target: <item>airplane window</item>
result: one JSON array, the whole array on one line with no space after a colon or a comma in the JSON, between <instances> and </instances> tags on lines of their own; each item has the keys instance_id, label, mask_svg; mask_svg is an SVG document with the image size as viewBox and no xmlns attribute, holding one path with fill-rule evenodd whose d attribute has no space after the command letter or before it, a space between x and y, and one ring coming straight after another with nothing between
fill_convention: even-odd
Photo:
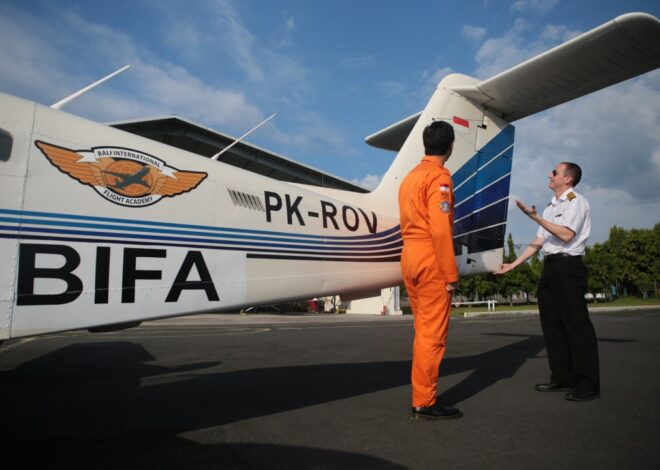
<instances>
[{"instance_id":1,"label":"airplane window","mask_svg":"<svg viewBox=\"0 0 660 470\"><path fill-rule=\"evenodd\" d=\"M8 161L10 156L13 142L12 136L4 130L0 129L0 161Z\"/></svg>"}]
</instances>

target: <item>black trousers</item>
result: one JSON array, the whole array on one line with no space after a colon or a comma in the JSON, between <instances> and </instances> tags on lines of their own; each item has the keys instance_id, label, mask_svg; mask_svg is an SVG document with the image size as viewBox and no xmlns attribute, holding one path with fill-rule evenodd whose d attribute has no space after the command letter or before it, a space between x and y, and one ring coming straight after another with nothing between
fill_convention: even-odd
<instances>
[{"instance_id":1,"label":"black trousers","mask_svg":"<svg viewBox=\"0 0 660 470\"><path fill-rule=\"evenodd\" d=\"M597 342L594 328L590 320L585 298L588 272L580 256L559 257L551 256L544 259L544 267L537 293L541 323L546 346L551 374L550 381L563 386L575 387L582 392L599 391L600 384Z\"/></svg>"}]
</instances>

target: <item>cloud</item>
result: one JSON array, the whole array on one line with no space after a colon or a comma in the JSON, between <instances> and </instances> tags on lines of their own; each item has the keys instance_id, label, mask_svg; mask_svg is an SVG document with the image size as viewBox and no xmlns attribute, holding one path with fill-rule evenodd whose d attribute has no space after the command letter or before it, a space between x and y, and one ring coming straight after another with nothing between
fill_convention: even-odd
<instances>
[{"instance_id":1,"label":"cloud","mask_svg":"<svg viewBox=\"0 0 660 470\"><path fill-rule=\"evenodd\" d=\"M245 27L239 14L230 0L213 0L208 2L209 12L217 25L217 29L224 37L228 41L230 49L234 52L231 56L237 66L242 69L250 80L260 82L264 81L265 75L260 66L259 61L255 54L254 49L256 41L256 37Z\"/></svg>"},{"instance_id":2,"label":"cloud","mask_svg":"<svg viewBox=\"0 0 660 470\"><path fill-rule=\"evenodd\" d=\"M591 243L606 240L612 224L627 227L648 227L660 221L660 192L657 185L660 180L660 136L657 131L660 124L660 72L656 71L554 108L516 123L516 145L514 155L511 193L520 195L527 202L542 208L553 195L547 187L547 174L559 161L574 161L583 168L583 178L577 189L587 197L592 207L592 232ZM512 207L509 213L509 230L513 233L519 232L533 237L526 216L519 217L518 208Z\"/></svg>"},{"instance_id":3,"label":"cloud","mask_svg":"<svg viewBox=\"0 0 660 470\"><path fill-rule=\"evenodd\" d=\"M189 59L193 57L198 60L201 56L200 51L205 41L204 35L199 30L191 24L178 21L171 21L163 28L165 32L163 36L168 44L174 49L178 51L181 56L185 56Z\"/></svg>"},{"instance_id":4,"label":"cloud","mask_svg":"<svg viewBox=\"0 0 660 470\"><path fill-rule=\"evenodd\" d=\"M266 47L254 52L254 37L244 25L230 2L215 1L206 4L205 16L211 18L206 22L220 22L229 26L232 42L207 34L183 34L189 47L197 43L200 57L208 57L212 48L216 58L224 52L234 54L244 74L257 80L266 72L269 80L262 82L240 82L240 90L223 83L220 77L205 81L196 76L190 69L163 59L156 50L138 46L141 42L122 30L88 20L77 14L54 9L40 18L22 8L6 5L0 18L0 42L13 46L0 48L0 90L47 104L55 102L129 62L133 66L128 72L72 103L66 110L97 121L105 122L175 114L228 133L239 134L252 127L273 111L298 117L306 115L304 95L310 93L308 73L295 59ZM314 148L317 152L320 147L342 155L355 153L346 144L343 131L326 125L327 133L300 118L292 123L297 127L287 133L273 126L273 130L263 130L261 134L272 138L276 142L292 142L297 149ZM192 30L193 18L186 9L180 9L180 19L175 34ZM156 28L160 25L172 26L171 8L161 15L155 10L152 20ZM232 41L246 39L248 44L241 50L235 52ZM283 22L283 28L292 32L296 25L292 17ZM262 68L248 65L258 60ZM199 31L211 29L200 26Z\"/></svg>"},{"instance_id":5,"label":"cloud","mask_svg":"<svg viewBox=\"0 0 660 470\"><path fill-rule=\"evenodd\" d=\"M293 45L293 33L295 29L296 23L294 17L288 17L276 28L273 39L273 46L278 49L289 47Z\"/></svg>"},{"instance_id":6,"label":"cloud","mask_svg":"<svg viewBox=\"0 0 660 470\"><path fill-rule=\"evenodd\" d=\"M72 103L67 110L95 120L108 121L174 113L211 125L221 126L226 131L238 131L248 128L263 119L264 114L240 92L226 88L215 87L201 81L183 68L158 59L152 52L138 48L129 35L105 25L93 23L73 13L66 13L52 20L64 33L56 35L50 21L40 20L19 9L9 10L9 15L0 18L0 39L6 44L12 43L17 46L0 50L0 87L5 91L41 101L50 104L91 83L121 65L131 63L133 68L111 82L113 86L104 86ZM81 70L80 63L105 64ZM120 96L116 88L120 86L124 93Z\"/></svg>"},{"instance_id":7,"label":"cloud","mask_svg":"<svg viewBox=\"0 0 660 470\"><path fill-rule=\"evenodd\" d=\"M368 174L362 178L355 178L351 180L351 184L352 183L370 190L374 190L379 184L382 178L382 175L376 175Z\"/></svg>"},{"instance_id":8,"label":"cloud","mask_svg":"<svg viewBox=\"0 0 660 470\"><path fill-rule=\"evenodd\" d=\"M462 29L461 33L464 38L473 43L480 43L487 33L487 29L477 26L465 25Z\"/></svg>"},{"instance_id":9,"label":"cloud","mask_svg":"<svg viewBox=\"0 0 660 470\"><path fill-rule=\"evenodd\" d=\"M440 82L443 78L454 71L451 67L443 67L439 69L429 70L423 71L421 78L423 83L420 88L419 93L425 105L427 100L430 98Z\"/></svg>"},{"instance_id":10,"label":"cloud","mask_svg":"<svg viewBox=\"0 0 660 470\"><path fill-rule=\"evenodd\" d=\"M660 221L660 192L657 185L660 180L660 135L657 131L660 125L660 71L655 71L578 99L516 122L516 139L512 172L511 201L518 197L527 203L543 208L553 195L547 187L547 174L560 161L574 161L584 169L583 179L577 189L585 195L592 205L592 243L607 239L610 227L614 224L628 228L651 226ZM547 24L536 26L518 18L504 35L485 39L476 53L477 76L487 78L507 69L574 37L580 33L564 26ZM517 243L527 243L533 239L538 227L519 211L514 204L509 207L508 229ZM525 7L531 7L533 3L527 2Z\"/></svg>"},{"instance_id":11,"label":"cloud","mask_svg":"<svg viewBox=\"0 0 660 470\"><path fill-rule=\"evenodd\" d=\"M580 33L564 26L550 25L542 26L540 34L536 37L528 37L538 29L523 19L516 19L512 27L505 35L486 39L477 51L475 58L478 65L476 72L477 77L483 79L491 77L547 50L576 36Z\"/></svg>"},{"instance_id":12,"label":"cloud","mask_svg":"<svg viewBox=\"0 0 660 470\"><path fill-rule=\"evenodd\" d=\"M653 157L660 150L660 135L657 131L660 125L660 115L657 111L660 107L660 72L655 72L627 83L603 90L578 100L567 103L540 115L522 126L535 135L533 146L536 158L553 156L579 163L585 171L585 180L594 187L626 190L635 200L642 202L660 200L658 185L660 170Z\"/></svg>"},{"instance_id":13,"label":"cloud","mask_svg":"<svg viewBox=\"0 0 660 470\"><path fill-rule=\"evenodd\" d=\"M344 131L339 127L331 123L320 113L313 111L302 111L298 114L281 118L289 120L288 125L300 130L294 133L285 133L275 127L264 132L270 132L274 144L295 150L295 155L289 156L296 159L305 154L312 156L308 159L312 164L321 168L326 168L330 166L326 159L338 157L349 160L359 152L347 142Z\"/></svg>"},{"instance_id":14,"label":"cloud","mask_svg":"<svg viewBox=\"0 0 660 470\"><path fill-rule=\"evenodd\" d=\"M387 95L392 96L400 96L404 94L406 90L406 85L400 82L396 81L385 81L378 84L378 89Z\"/></svg>"},{"instance_id":15,"label":"cloud","mask_svg":"<svg viewBox=\"0 0 660 470\"><path fill-rule=\"evenodd\" d=\"M559 2L559 0L516 0L511 6L511 11L516 12L529 12L541 14L546 14L556 6Z\"/></svg>"}]
</instances>

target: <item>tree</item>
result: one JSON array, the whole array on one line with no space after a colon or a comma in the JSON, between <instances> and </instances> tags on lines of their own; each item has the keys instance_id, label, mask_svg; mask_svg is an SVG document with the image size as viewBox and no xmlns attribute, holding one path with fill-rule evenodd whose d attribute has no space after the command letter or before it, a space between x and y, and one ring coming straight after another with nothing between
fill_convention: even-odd
<instances>
[{"instance_id":1,"label":"tree","mask_svg":"<svg viewBox=\"0 0 660 470\"><path fill-rule=\"evenodd\" d=\"M585 261L590 271L589 284L589 292L596 292L598 288L604 290L610 285L615 284L617 293L626 295L630 292L646 297L650 294L657 294L660 271L660 224L656 224L653 229L632 229L628 230L615 226L611 228L608 240L601 244L596 244L587 250Z\"/></svg>"},{"instance_id":2,"label":"tree","mask_svg":"<svg viewBox=\"0 0 660 470\"><path fill-rule=\"evenodd\" d=\"M599 293L607 292L608 298L610 298L609 287L615 282L613 264L613 258L608 255L608 248L606 244L601 244L597 243L590 247L586 248L584 260L589 272L588 286L588 290L593 296L595 300Z\"/></svg>"},{"instance_id":3,"label":"tree","mask_svg":"<svg viewBox=\"0 0 660 470\"><path fill-rule=\"evenodd\" d=\"M650 292L654 292L660 269L660 263L659 259L660 253L660 224L656 224L655 229L631 229L623 244L623 257L625 262L623 271L624 275L624 281L633 287L633 289L646 298Z\"/></svg>"},{"instance_id":4,"label":"tree","mask_svg":"<svg viewBox=\"0 0 660 470\"><path fill-rule=\"evenodd\" d=\"M533 291L535 286L532 280L532 273L530 265L526 263L498 278L497 283L497 287L500 293L508 298L510 306L513 304L513 295L520 292L524 292L528 296ZM512 234L508 235L507 242L508 253L504 255L504 263L512 263L517 257L515 250L515 245L513 239Z\"/></svg>"},{"instance_id":5,"label":"tree","mask_svg":"<svg viewBox=\"0 0 660 470\"><path fill-rule=\"evenodd\" d=\"M617 295L620 295L622 289L624 288L623 283L623 279L624 263L622 258L623 248L626 236L626 232L624 229L613 225L610 230L609 238L604 244L608 252L611 259L611 274L616 287Z\"/></svg>"}]
</instances>

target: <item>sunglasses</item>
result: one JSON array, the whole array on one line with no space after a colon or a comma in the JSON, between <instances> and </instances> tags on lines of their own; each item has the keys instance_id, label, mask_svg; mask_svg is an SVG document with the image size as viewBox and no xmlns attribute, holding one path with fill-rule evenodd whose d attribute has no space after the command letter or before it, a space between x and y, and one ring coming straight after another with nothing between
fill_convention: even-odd
<instances>
[{"instance_id":1,"label":"sunglasses","mask_svg":"<svg viewBox=\"0 0 660 470\"><path fill-rule=\"evenodd\" d=\"M558 174L557 170L555 169L552 170L552 175L555 176L559 175Z\"/></svg>"}]
</instances>

